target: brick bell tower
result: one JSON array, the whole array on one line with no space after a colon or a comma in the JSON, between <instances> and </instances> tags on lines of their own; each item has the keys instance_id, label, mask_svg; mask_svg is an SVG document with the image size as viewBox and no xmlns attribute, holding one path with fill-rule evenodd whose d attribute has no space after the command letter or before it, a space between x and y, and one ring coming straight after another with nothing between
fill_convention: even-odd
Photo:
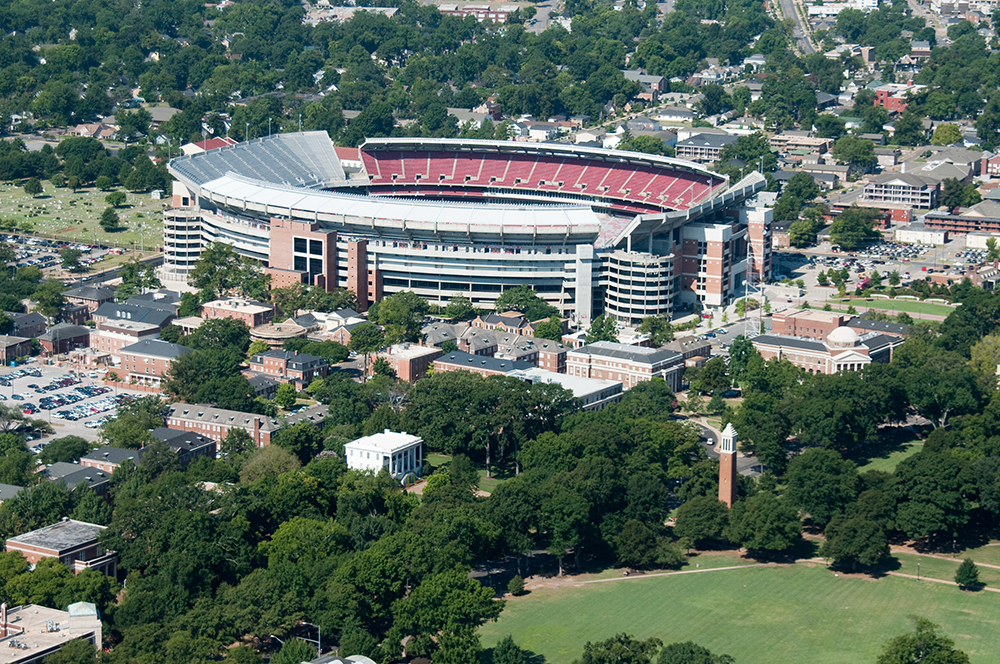
<instances>
[{"instance_id":1,"label":"brick bell tower","mask_svg":"<svg viewBox=\"0 0 1000 664\"><path fill-rule=\"evenodd\" d=\"M736 458L738 434L732 424L728 423L722 433L720 448L719 492L718 496L720 501L726 504L730 509L736 500L736 492L737 470Z\"/></svg>"}]
</instances>

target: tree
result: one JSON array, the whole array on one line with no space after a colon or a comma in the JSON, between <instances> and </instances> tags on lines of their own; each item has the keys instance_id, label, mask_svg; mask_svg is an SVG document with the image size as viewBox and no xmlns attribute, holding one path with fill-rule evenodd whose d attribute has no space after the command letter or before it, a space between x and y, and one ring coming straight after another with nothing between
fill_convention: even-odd
<instances>
[{"instance_id":1,"label":"tree","mask_svg":"<svg viewBox=\"0 0 1000 664\"><path fill-rule=\"evenodd\" d=\"M733 507L730 514L730 522L723 535L732 543L753 550L782 551L791 547L798 541L801 530L801 523L794 507L770 492L760 492L744 501L737 502Z\"/></svg>"},{"instance_id":2,"label":"tree","mask_svg":"<svg viewBox=\"0 0 1000 664\"><path fill-rule=\"evenodd\" d=\"M41 182L36 178L32 177L25 182L23 186L25 193L33 197L36 197L44 192Z\"/></svg>"},{"instance_id":3,"label":"tree","mask_svg":"<svg viewBox=\"0 0 1000 664\"><path fill-rule=\"evenodd\" d=\"M240 469L240 482L244 484L252 484L265 477L275 477L284 473L300 468L301 464L294 454L277 445L267 445L253 452Z\"/></svg>"},{"instance_id":4,"label":"tree","mask_svg":"<svg viewBox=\"0 0 1000 664\"><path fill-rule=\"evenodd\" d=\"M650 664L653 657L663 644L659 638L651 638L644 641L640 641L625 633L620 633L602 642L586 642L581 658L575 660L573 664Z\"/></svg>"},{"instance_id":5,"label":"tree","mask_svg":"<svg viewBox=\"0 0 1000 664\"><path fill-rule=\"evenodd\" d=\"M548 319L537 324L533 336L537 338L551 340L560 343L562 342L563 328L561 319L557 316L553 316Z\"/></svg>"},{"instance_id":6,"label":"tree","mask_svg":"<svg viewBox=\"0 0 1000 664\"><path fill-rule=\"evenodd\" d=\"M926 619L911 615L915 627L914 632L892 638L884 647L882 652L877 660L877 664L969 664L969 659L967 654L955 648L953 640L937 634L938 626Z\"/></svg>"},{"instance_id":7,"label":"tree","mask_svg":"<svg viewBox=\"0 0 1000 664\"><path fill-rule=\"evenodd\" d=\"M637 152L649 154L662 155L666 154L668 149L662 139L654 136L644 135L640 135L621 142L616 149L620 150Z\"/></svg>"},{"instance_id":8,"label":"tree","mask_svg":"<svg viewBox=\"0 0 1000 664\"><path fill-rule=\"evenodd\" d=\"M593 319L592 323L588 329L586 337L586 343L590 344L599 341L617 342L617 324L613 317L602 314Z\"/></svg>"},{"instance_id":9,"label":"tree","mask_svg":"<svg viewBox=\"0 0 1000 664\"><path fill-rule=\"evenodd\" d=\"M525 664L525 652L516 644L511 635L507 635L497 643L493 651L492 664ZM522 592L523 590L523 580L522 582ZM512 591L512 594L518 595Z\"/></svg>"},{"instance_id":10,"label":"tree","mask_svg":"<svg viewBox=\"0 0 1000 664\"><path fill-rule=\"evenodd\" d=\"M956 572L954 579L957 584L964 590L977 590L981 589L982 585L979 578L979 569L971 558L966 558Z\"/></svg>"},{"instance_id":11,"label":"tree","mask_svg":"<svg viewBox=\"0 0 1000 664\"><path fill-rule=\"evenodd\" d=\"M115 191L106 195L105 202L110 206L114 208L122 207L126 201L126 193L119 191Z\"/></svg>"},{"instance_id":12,"label":"tree","mask_svg":"<svg viewBox=\"0 0 1000 664\"><path fill-rule=\"evenodd\" d=\"M150 432L154 429L163 426L167 407L157 396L148 396L137 399L118 409L118 417L104 424L101 431L102 442L111 446L129 449L138 449L153 442L153 438Z\"/></svg>"},{"instance_id":13,"label":"tree","mask_svg":"<svg viewBox=\"0 0 1000 664\"><path fill-rule=\"evenodd\" d=\"M543 300L529 285L523 284L522 285L504 290L495 303L495 311L500 314L509 311L516 311L522 313L529 321L533 321L550 318L559 314L558 310Z\"/></svg>"},{"instance_id":14,"label":"tree","mask_svg":"<svg viewBox=\"0 0 1000 664\"><path fill-rule=\"evenodd\" d=\"M825 539L819 551L819 555L832 559L835 564L842 565L849 564L853 570L860 564L866 566L876 565L888 555L890 551L885 531L881 525L860 515L835 515L827 525L824 531Z\"/></svg>"},{"instance_id":15,"label":"tree","mask_svg":"<svg viewBox=\"0 0 1000 664\"><path fill-rule=\"evenodd\" d=\"M940 124L934 131L931 141L932 145L951 145L962 141L962 135L957 125L953 124Z\"/></svg>"},{"instance_id":16,"label":"tree","mask_svg":"<svg viewBox=\"0 0 1000 664\"><path fill-rule=\"evenodd\" d=\"M669 319L657 316L650 316L642 319L639 328L639 333L648 335L652 343L656 346L661 346L673 340L674 334L673 327Z\"/></svg>"},{"instance_id":17,"label":"tree","mask_svg":"<svg viewBox=\"0 0 1000 664\"><path fill-rule=\"evenodd\" d=\"M189 283L196 288L212 294L212 297L234 292L246 297L264 300L267 296L270 276L265 274L260 264L252 259L238 255L230 244L212 242L204 249L189 276Z\"/></svg>"},{"instance_id":18,"label":"tree","mask_svg":"<svg viewBox=\"0 0 1000 664\"><path fill-rule=\"evenodd\" d=\"M225 437L220 444L220 452L226 456L232 456L245 453L253 449L254 445L253 439L245 429L237 427L232 427L227 433Z\"/></svg>"},{"instance_id":19,"label":"tree","mask_svg":"<svg viewBox=\"0 0 1000 664\"><path fill-rule=\"evenodd\" d=\"M406 341L415 342L419 340L421 327L425 315L429 307L427 301L410 291L402 291L387 297L371 306L368 311L368 320L384 328L385 340L386 344L390 345Z\"/></svg>"},{"instance_id":20,"label":"tree","mask_svg":"<svg viewBox=\"0 0 1000 664\"><path fill-rule=\"evenodd\" d=\"M469 319L475 317L475 310L469 298L459 296L450 298L448 305L445 307L444 314L447 318L453 321L457 321Z\"/></svg>"},{"instance_id":21,"label":"tree","mask_svg":"<svg viewBox=\"0 0 1000 664\"><path fill-rule=\"evenodd\" d=\"M120 219L116 211L112 207L108 207L102 212L99 222L102 229L107 232L114 232L120 230Z\"/></svg>"},{"instance_id":22,"label":"tree","mask_svg":"<svg viewBox=\"0 0 1000 664\"><path fill-rule=\"evenodd\" d=\"M284 427L272 438L271 445L279 447L295 455L302 464L306 464L323 449L322 434L315 424L309 421L300 421L293 425Z\"/></svg>"},{"instance_id":23,"label":"tree","mask_svg":"<svg viewBox=\"0 0 1000 664\"><path fill-rule=\"evenodd\" d=\"M50 464L58 462L74 462L88 452L90 448L88 441L78 436L71 435L54 439L47 444L38 456L40 461L45 464Z\"/></svg>"},{"instance_id":24,"label":"tree","mask_svg":"<svg viewBox=\"0 0 1000 664\"><path fill-rule=\"evenodd\" d=\"M391 377L395 377L395 371L387 358L383 357L377 357L372 365L372 371L374 375Z\"/></svg>"},{"instance_id":25,"label":"tree","mask_svg":"<svg viewBox=\"0 0 1000 664\"><path fill-rule=\"evenodd\" d=\"M290 384L284 383L278 386L277 391L274 398L274 402L280 407L286 409L286 410L294 406L297 400L297 394L295 388Z\"/></svg>"},{"instance_id":26,"label":"tree","mask_svg":"<svg viewBox=\"0 0 1000 664\"><path fill-rule=\"evenodd\" d=\"M106 191L110 190L113 185L112 179L108 176L104 175L99 175L95 180L95 186L98 190L102 191ZM70 184L71 190L73 188Z\"/></svg>"},{"instance_id":27,"label":"tree","mask_svg":"<svg viewBox=\"0 0 1000 664\"><path fill-rule=\"evenodd\" d=\"M849 135L845 135L838 139L834 144L832 152L834 157L840 162L849 164L854 167L865 171L877 161L874 151L874 145L872 141Z\"/></svg>"},{"instance_id":28,"label":"tree","mask_svg":"<svg viewBox=\"0 0 1000 664\"><path fill-rule=\"evenodd\" d=\"M201 351L222 351L231 350L243 357L249 347L250 343L249 329L243 321L230 318L214 318L206 321L189 335L185 337L185 343L192 348Z\"/></svg>"},{"instance_id":29,"label":"tree","mask_svg":"<svg viewBox=\"0 0 1000 664\"><path fill-rule=\"evenodd\" d=\"M64 644L58 651L44 658L48 664L93 664L96 660L96 650L95 646L85 639L74 639Z\"/></svg>"},{"instance_id":30,"label":"tree","mask_svg":"<svg viewBox=\"0 0 1000 664\"><path fill-rule=\"evenodd\" d=\"M894 287L900 285L902 278L900 274L897 270L893 270L888 277L889 284Z\"/></svg>"},{"instance_id":31,"label":"tree","mask_svg":"<svg viewBox=\"0 0 1000 664\"><path fill-rule=\"evenodd\" d=\"M256 342L251 342L246 352L247 358L252 358L256 355L267 352L270 347L268 343L263 341L254 341ZM162 339L162 332L161 337Z\"/></svg>"},{"instance_id":32,"label":"tree","mask_svg":"<svg viewBox=\"0 0 1000 664\"><path fill-rule=\"evenodd\" d=\"M823 449L809 449L789 462L785 478L787 485L784 496L790 503L811 516L814 522L821 526L825 526L833 516L840 513L857 497L859 481L855 465L851 462L843 459L836 451Z\"/></svg>"},{"instance_id":33,"label":"tree","mask_svg":"<svg viewBox=\"0 0 1000 664\"><path fill-rule=\"evenodd\" d=\"M61 308L66 302L64 295L65 288L60 280L53 279L45 279L34 292L33 297L38 305L37 310L42 314L50 318L54 318L58 315Z\"/></svg>"},{"instance_id":34,"label":"tree","mask_svg":"<svg viewBox=\"0 0 1000 664\"><path fill-rule=\"evenodd\" d=\"M316 649L311 645L298 639L293 639L289 638L284 643L278 653L270 658L270 664L297 664L310 661L316 657Z\"/></svg>"},{"instance_id":35,"label":"tree","mask_svg":"<svg viewBox=\"0 0 1000 664\"><path fill-rule=\"evenodd\" d=\"M728 520L728 510L725 504L718 500L715 495L695 496L678 507L674 529L675 536L695 542L720 539Z\"/></svg>"},{"instance_id":36,"label":"tree","mask_svg":"<svg viewBox=\"0 0 1000 664\"><path fill-rule=\"evenodd\" d=\"M662 649L657 660L657 664L734 664L735 660L731 656L723 654L714 654L706 648L689 641L669 644Z\"/></svg>"},{"instance_id":37,"label":"tree","mask_svg":"<svg viewBox=\"0 0 1000 664\"><path fill-rule=\"evenodd\" d=\"M852 251L869 242L877 239L882 235L874 227L875 222L881 214L878 210L853 205L838 216L830 227L831 243L840 245L844 250Z\"/></svg>"},{"instance_id":38,"label":"tree","mask_svg":"<svg viewBox=\"0 0 1000 664\"><path fill-rule=\"evenodd\" d=\"M59 254L63 268L70 271L76 271L81 268L80 261L82 254L81 250L70 247L68 247L61 250Z\"/></svg>"},{"instance_id":39,"label":"tree","mask_svg":"<svg viewBox=\"0 0 1000 664\"><path fill-rule=\"evenodd\" d=\"M385 335L381 328L370 323L366 323L356 326L351 332L351 338L349 344L350 349L365 356L365 375L367 381L369 356L385 347L386 343Z\"/></svg>"}]
</instances>

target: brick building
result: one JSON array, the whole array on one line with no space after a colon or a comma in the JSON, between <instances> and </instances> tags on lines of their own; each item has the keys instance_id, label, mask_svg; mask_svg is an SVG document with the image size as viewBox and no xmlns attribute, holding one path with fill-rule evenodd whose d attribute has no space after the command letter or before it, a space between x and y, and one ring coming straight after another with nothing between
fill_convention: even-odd
<instances>
[{"instance_id":1,"label":"brick building","mask_svg":"<svg viewBox=\"0 0 1000 664\"><path fill-rule=\"evenodd\" d=\"M412 383L422 378L433 364L443 353L441 349L435 347L404 343L391 346L376 356L383 358L388 361L395 375L401 380Z\"/></svg>"},{"instance_id":2,"label":"brick building","mask_svg":"<svg viewBox=\"0 0 1000 664\"><path fill-rule=\"evenodd\" d=\"M684 369L684 360L682 355L672 350L642 347L604 341L600 341L568 352L566 373L570 375L609 380L621 381L625 389L629 389L639 383L656 377L664 379L673 391L680 390L681 375Z\"/></svg>"},{"instance_id":3,"label":"brick building","mask_svg":"<svg viewBox=\"0 0 1000 664\"><path fill-rule=\"evenodd\" d=\"M274 317L274 310L273 306L260 302L235 298L225 298L212 301L202 305L201 316L204 320L210 320L214 318L228 318L241 321L251 328L270 323Z\"/></svg>"},{"instance_id":4,"label":"brick building","mask_svg":"<svg viewBox=\"0 0 1000 664\"><path fill-rule=\"evenodd\" d=\"M566 373L566 356L569 349L565 345L551 340L519 335L507 335L500 337L497 341L497 347L493 357L501 359L519 360L528 362L541 369L557 373Z\"/></svg>"},{"instance_id":5,"label":"brick building","mask_svg":"<svg viewBox=\"0 0 1000 664\"><path fill-rule=\"evenodd\" d=\"M14 326L12 332L14 336L30 338L34 338L38 337L44 333L47 327L47 321L42 315L36 312L29 313L9 312L4 312L12 321Z\"/></svg>"},{"instance_id":6,"label":"brick building","mask_svg":"<svg viewBox=\"0 0 1000 664\"><path fill-rule=\"evenodd\" d=\"M90 332L90 348L97 352L110 354L114 360L118 360L120 352L123 347L135 344L141 340L152 339L158 336L160 329L157 325L150 323L137 322L121 319L113 319L100 323Z\"/></svg>"},{"instance_id":7,"label":"brick building","mask_svg":"<svg viewBox=\"0 0 1000 664\"><path fill-rule=\"evenodd\" d=\"M114 302L116 290L110 287L82 286L68 290L64 294L67 303L86 306L90 313L94 312L102 305L109 302Z\"/></svg>"},{"instance_id":8,"label":"brick building","mask_svg":"<svg viewBox=\"0 0 1000 664\"><path fill-rule=\"evenodd\" d=\"M772 334L783 336L794 336L821 341L837 328L843 326L853 316L841 313L802 309L804 310L788 310L774 313L772 317Z\"/></svg>"},{"instance_id":9,"label":"brick building","mask_svg":"<svg viewBox=\"0 0 1000 664\"><path fill-rule=\"evenodd\" d=\"M139 340L141 341L122 347L118 353L121 362L120 366L114 368L115 373L122 379L128 382L133 382L159 390L162 380L167 376L173 361L182 355L192 352L192 349L178 344L166 342L157 338Z\"/></svg>"},{"instance_id":10,"label":"brick building","mask_svg":"<svg viewBox=\"0 0 1000 664\"><path fill-rule=\"evenodd\" d=\"M0 358L6 365L18 358L30 356L32 347L31 339L16 336L0 335Z\"/></svg>"},{"instance_id":11,"label":"brick building","mask_svg":"<svg viewBox=\"0 0 1000 664\"><path fill-rule=\"evenodd\" d=\"M270 222L269 254L267 272L272 277L271 288L285 287L300 283L313 285L331 292L338 287L335 279L327 280L327 275L338 275L338 236L334 229L324 228L319 224L290 219L272 218ZM368 270L367 240L347 240L347 287L357 295L360 311L366 311L370 303L382 299L382 285L378 270Z\"/></svg>"},{"instance_id":12,"label":"brick building","mask_svg":"<svg viewBox=\"0 0 1000 664\"><path fill-rule=\"evenodd\" d=\"M192 431L217 442L223 440L231 428L241 428L247 431L256 447L262 447L270 444L272 436L281 428L281 424L276 420L260 415L217 408L202 404L175 403L170 405L166 417L166 427L178 431Z\"/></svg>"},{"instance_id":13,"label":"brick building","mask_svg":"<svg viewBox=\"0 0 1000 664\"><path fill-rule=\"evenodd\" d=\"M905 341L900 337L888 336L876 332L860 335L853 329L845 326L836 328L826 336L825 340L819 340L773 334L759 335L751 341L764 360L784 359L810 374L833 374L842 371L857 371L874 362L887 363L891 360L893 349Z\"/></svg>"},{"instance_id":14,"label":"brick building","mask_svg":"<svg viewBox=\"0 0 1000 664\"><path fill-rule=\"evenodd\" d=\"M122 303L109 302L102 305L92 314L91 318L98 324L117 319L150 324L154 325L161 329L171 323L175 317L175 313L169 310L126 302Z\"/></svg>"},{"instance_id":15,"label":"brick building","mask_svg":"<svg viewBox=\"0 0 1000 664\"><path fill-rule=\"evenodd\" d=\"M89 327L64 323L60 323L48 329L45 333L38 337L39 342L46 354L51 355L67 353L76 349L89 347L91 331Z\"/></svg>"},{"instance_id":16,"label":"brick building","mask_svg":"<svg viewBox=\"0 0 1000 664\"><path fill-rule=\"evenodd\" d=\"M454 351L438 358L434 361L433 366L435 373L439 373L449 371L464 370L479 374L485 377L495 375L509 375L512 371L530 369L533 365L527 362L504 360L482 355L476 355L463 351Z\"/></svg>"},{"instance_id":17,"label":"brick building","mask_svg":"<svg viewBox=\"0 0 1000 664\"><path fill-rule=\"evenodd\" d=\"M329 363L324 358L313 355L278 349L273 349L253 356L250 360L250 371L257 374L262 374L282 382L290 383L295 386L297 390L302 390L316 378L325 378L329 370Z\"/></svg>"},{"instance_id":18,"label":"brick building","mask_svg":"<svg viewBox=\"0 0 1000 664\"><path fill-rule=\"evenodd\" d=\"M6 552L20 552L32 566L45 558L56 558L77 574L85 569L92 569L112 577L116 576L117 566L117 553L113 551L106 551L98 544L98 536L107 527L64 518L61 522L6 539Z\"/></svg>"}]
</instances>

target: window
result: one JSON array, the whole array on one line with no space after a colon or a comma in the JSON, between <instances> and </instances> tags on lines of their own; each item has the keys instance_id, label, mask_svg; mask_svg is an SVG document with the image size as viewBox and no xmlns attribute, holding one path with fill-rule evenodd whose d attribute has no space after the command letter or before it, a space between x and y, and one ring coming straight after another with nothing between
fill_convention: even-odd
<instances>
[{"instance_id":1,"label":"window","mask_svg":"<svg viewBox=\"0 0 1000 664\"><path fill-rule=\"evenodd\" d=\"M307 253L307 240L304 238L294 238L293 243L293 251L296 253Z\"/></svg>"},{"instance_id":2,"label":"window","mask_svg":"<svg viewBox=\"0 0 1000 664\"><path fill-rule=\"evenodd\" d=\"M309 240L309 254L314 255L322 255L323 251L323 245L322 241L318 240Z\"/></svg>"}]
</instances>

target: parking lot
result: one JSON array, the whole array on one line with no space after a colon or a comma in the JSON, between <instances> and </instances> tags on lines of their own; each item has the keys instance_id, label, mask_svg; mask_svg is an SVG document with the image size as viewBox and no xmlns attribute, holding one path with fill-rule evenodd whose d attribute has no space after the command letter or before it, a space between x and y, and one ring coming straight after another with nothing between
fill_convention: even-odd
<instances>
[{"instance_id":1,"label":"parking lot","mask_svg":"<svg viewBox=\"0 0 1000 664\"><path fill-rule=\"evenodd\" d=\"M6 234L0 236L0 241L13 245L15 249L16 267L23 267L36 266L43 270L60 267L61 263L59 253L62 249L71 248L80 250L82 254L79 261L80 265L86 267L98 262L115 252L121 253L122 249L110 249L106 247L64 241L50 240L29 236Z\"/></svg>"},{"instance_id":2,"label":"parking lot","mask_svg":"<svg viewBox=\"0 0 1000 664\"><path fill-rule=\"evenodd\" d=\"M19 408L30 417L50 422L54 429L54 433L37 441L29 441L32 446L43 446L54 438L70 435L76 435L90 441L97 441L100 431L100 425L104 420L114 417L119 406L130 400L144 395L144 393L106 386L94 372L74 372L68 367L51 366L32 362L25 365L0 371L0 401L5 405Z\"/></svg>"}]
</instances>

